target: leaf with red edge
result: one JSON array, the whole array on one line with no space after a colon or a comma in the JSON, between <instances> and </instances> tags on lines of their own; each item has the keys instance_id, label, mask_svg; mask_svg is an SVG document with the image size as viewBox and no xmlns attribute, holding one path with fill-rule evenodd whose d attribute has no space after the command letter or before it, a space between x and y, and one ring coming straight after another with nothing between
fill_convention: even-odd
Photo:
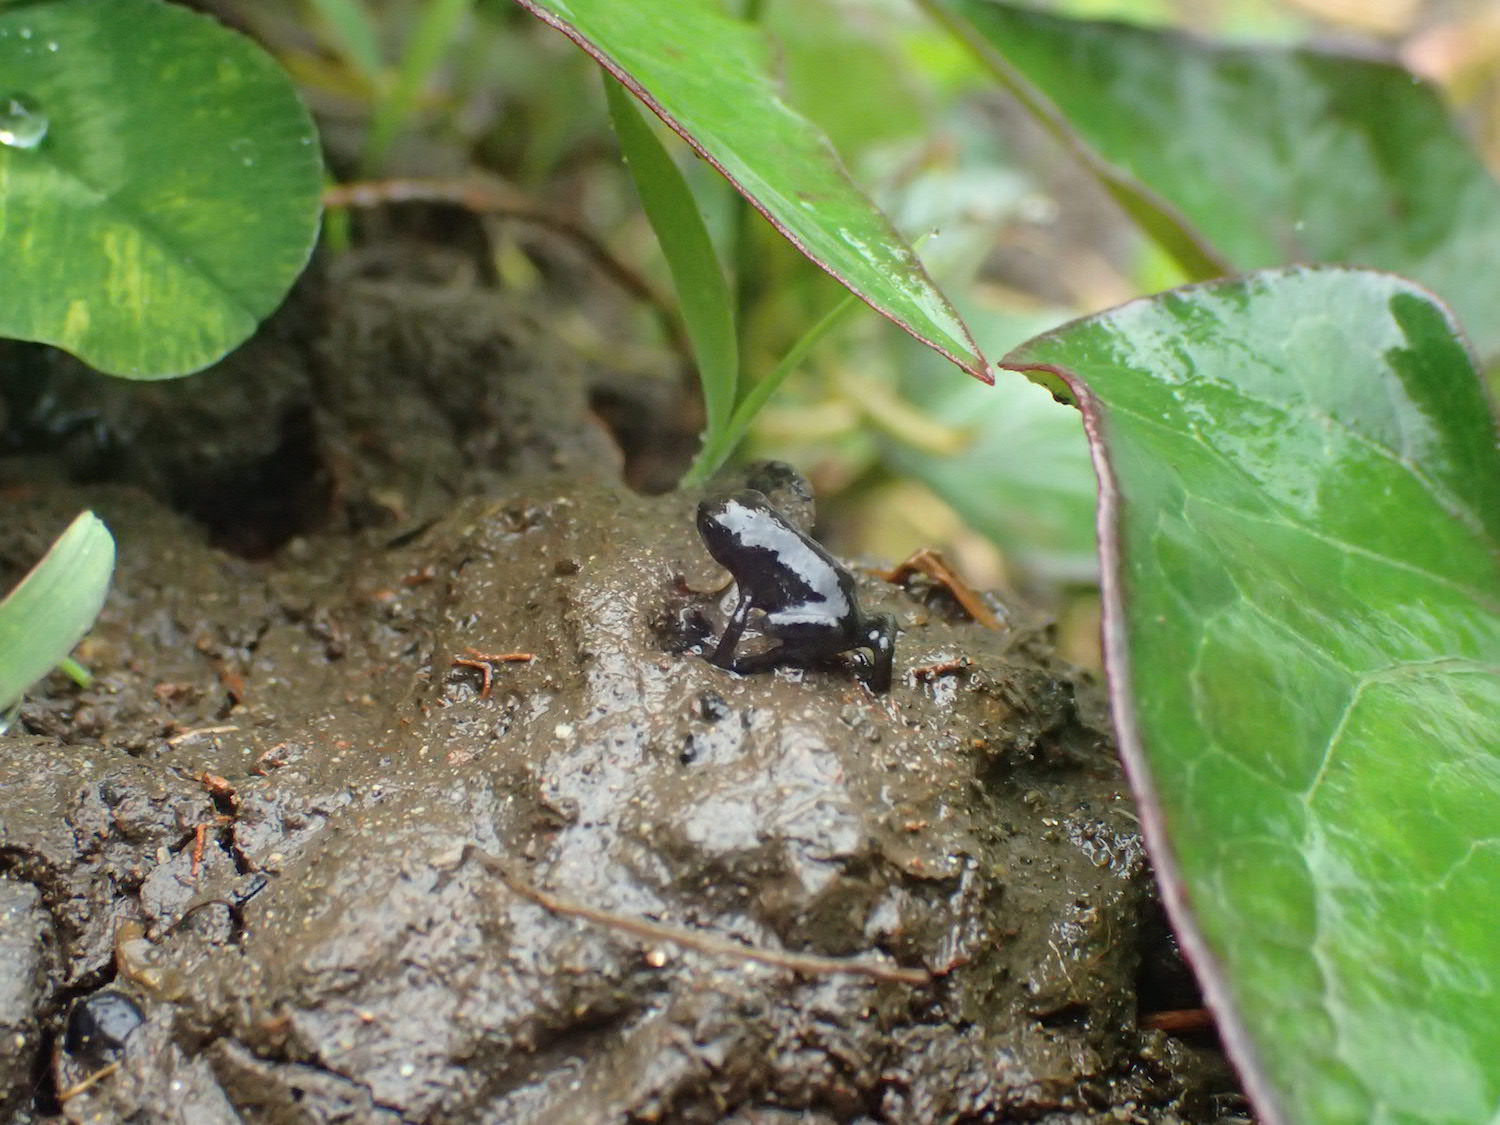
<instances>
[{"instance_id":1,"label":"leaf with red edge","mask_svg":"<svg viewBox=\"0 0 1500 1125\"><path fill-rule=\"evenodd\" d=\"M823 133L781 100L768 74L768 48L764 37L755 27L726 15L717 0L518 0L592 55L719 171L804 254L881 313L985 382L993 381L988 366L955 310L930 280L917 258L887 219L851 181Z\"/></svg>"},{"instance_id":2,"label":"leaf with red edge","mask_svg":"<svg viewBox=\"0 0 1500 1125\"><path fill-rule=\"evenodd\" d=\"M1195 278L1296 262L1330 262L1392 270L1428 285L1453 306L1484 357L1500 351L1500 191L1430 85L1392 63L1309 49L1215 44L1174 31L1072 19L994 0L922 0L973 47L992 70L1072 149L1120 202Z\"/></svg>"},{"instance_id":3,"label":"leaf with red edge","mask_svg":"<svg viewBox=\"0 0 1500 1125\"><path fill-rule=\"evenodd\" d=\"M1106 658L1118 732L1164 894L1240 1071L1266 1122L1491 1122L1500 1101L1500 928L1500 457L1492 408L1450 317L1424 290L1388 274L1304 267L1179 289L1065 326L1017 349L1004 363L1080 401L1099 473Z\"/></svg>"}]
</instances>

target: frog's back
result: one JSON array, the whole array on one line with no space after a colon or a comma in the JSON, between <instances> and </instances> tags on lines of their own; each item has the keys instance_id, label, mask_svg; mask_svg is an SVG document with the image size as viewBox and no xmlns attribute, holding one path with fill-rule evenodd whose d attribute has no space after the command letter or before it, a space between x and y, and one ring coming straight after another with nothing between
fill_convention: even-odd
<instances>
[{"instance_id":1,"label":"frog's back","mask_svg":"<svg viewBox=\"0 0 1500 1125\"><path fill-rule=\"evenodd\" d=\"M704 501L699 508L697 527L712 556L733 575L742 591L749 594L754 605L770 614L807 609L813 615L826 617L848 613L853 605L853 581L826 550L795 527L757 491L743 490L725 498Z\"/></svg>"}]
</instances>

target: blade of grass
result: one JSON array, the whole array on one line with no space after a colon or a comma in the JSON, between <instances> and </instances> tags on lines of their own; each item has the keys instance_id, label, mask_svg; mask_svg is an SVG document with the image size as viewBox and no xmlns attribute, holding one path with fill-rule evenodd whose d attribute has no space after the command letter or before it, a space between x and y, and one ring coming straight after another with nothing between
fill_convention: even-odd
<instances>
[{"instance_id":1,"label":"blade of grass","mask_svg":"<svg viewBox=\"0 0 1500 1125\"><path fill-rule=\"evenodd\" d=\"M57 664L57 670L65 674L79 686L85 688L91 685L93 681L92 673L85 667L70 657L66 657Z\"/></svg>"},{"instance_id":2,"label":"blade of grass","mask_svg":"<svg viewBox=\"0 0 1500 1125\"><path fill-rule=\"evenodd\" d=\"M347 63L353 66L370 85L372 89L379 89L383 70L376 29L362 0L309 0L310 4L328 27L332 40Z\"/></svg>"},{"instance_id":3,"label":"blade of grass","mask_svg":"<svg viewBox=\"0 0 1500 1125\"><path fill-rule=\"evenodd\" d=\"M363 175L369 176L375 173L394 139L405 127L411 117L422 90L473 4L473 0L428 0L407 43L394 81L385 89L373 114L362 166Z\"/></svg>"},{"instance_id":4,"label":"blade of grass","mask_svg":"<svg viewBox=\"0 0 1500 1125\"><path fill-rule=\"evenodd\" d=\"M733 298L698 207L679 169L628 93L614 78L605 78L606 93L614 127L646 213L668 263L699 372L707 421L703 448L715 447L722 441L736 397L739 368Z\"/></svg>"},{"instance_id":5,"label":"blade of grass","mask_svg":"<svg viewBox=\"0 0 1500 1125\"><path fill-rule=\"evenodd\" d=\"M800 366L811 350L830 332L844 321L848 315L860 302L854 294L849 294L799 338L773 370L753 386L734 410L729 422L721 432L708 438L683 480L682 487L691 487L703 484L719 470L745 436L754 418L789 375Z\"/></svg>"},{"instance_id":6,"label":"blade of grass","mask_svg":"<svg viewBox=\"0 0 1500 1125\"><path fill-rule=\"evenodd\" d=\"M789 375L800 366L810 352L821 340L842 323L859 302L858 296L851 292L801 336L772 371L753 386L735 408L726 428L719 434L706 436L704 445L682 481L683 488L702 485L719 470L744 438L753 420ZM912 241L914 249L922 247L933 232L929 232Z\"/></svg>"},{"instance_id":7,"label":"blade of grass","mask_svg":"<svg viewBox=\"0 0 1500 1125\"><path fill-rule=\"evenodd\" d=\"M113 572L115 553L113 538L103 524L92 512L82 512L0 605L0 712L8 711L31 685L62 663L92 625L102 605Z\"/></svg>"}]
</instances>

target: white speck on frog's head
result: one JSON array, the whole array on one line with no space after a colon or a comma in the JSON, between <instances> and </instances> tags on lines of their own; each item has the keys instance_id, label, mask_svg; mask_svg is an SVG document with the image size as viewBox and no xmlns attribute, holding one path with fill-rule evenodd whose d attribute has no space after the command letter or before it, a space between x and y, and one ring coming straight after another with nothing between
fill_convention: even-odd
<instances>
[{"instance_id":1,"label":"white speck on frog's head","mask_svg":"<svg viewBox=\"0 0 1500 1125\"><path fill-rule=\"evenodd\" d=\"M48 118L31 99L22 94L0 95L0 144L19 149L35 149L46 136L49 124Z\"/></svg>"}]
</instances>

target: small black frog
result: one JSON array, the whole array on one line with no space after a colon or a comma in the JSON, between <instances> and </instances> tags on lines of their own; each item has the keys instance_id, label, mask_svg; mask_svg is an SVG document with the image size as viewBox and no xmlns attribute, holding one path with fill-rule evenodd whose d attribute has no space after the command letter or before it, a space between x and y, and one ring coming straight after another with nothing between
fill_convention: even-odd
<instances>
[{"instance_id":1,"label":"small black frog","mask_svg":"<svg viewBox=\"0 0 1500 1125\"><path fill-rule=\"evenodd\" d=\"M865 615L858 604L854 579L830 554L792 525L759 491L746 489L724 498L704 500L698 508L697 528L712 557L732 574L738 587L738 601L710 662L739 673L762 670L786 661L812 661L828 658L851 649L868 648L872 655L865 681L874 692L885 692L890 688L896 626L890 615ZM751 608L764 611L761 630L783 642L773 650L734 657Z\"/></svg>"}]
</instances>

